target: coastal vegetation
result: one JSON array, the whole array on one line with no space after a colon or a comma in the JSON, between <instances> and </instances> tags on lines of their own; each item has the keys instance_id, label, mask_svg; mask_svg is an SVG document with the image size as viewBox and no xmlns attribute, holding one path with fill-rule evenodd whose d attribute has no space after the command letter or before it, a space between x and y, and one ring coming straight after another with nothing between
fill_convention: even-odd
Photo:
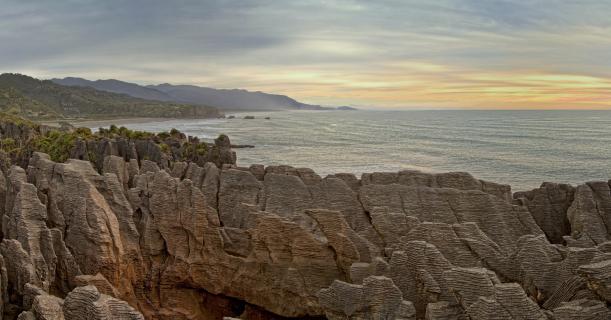
<instances>
[{"instance_id":1,"label":"coastal vegetation","mask_svg":"<svg viewBox=\"0 0 611 320\"><path fill-rule=\"evenodd\" d=\"M13 162L25 164L28 158L35 152L47 153L52 161L63 162L70 158L89 160L101 168L103 157L109 153L107 145L114 145L118 143L125 146L120 151L125 158L133 157L139 160L154 160L162 166L170 161L192 161L202 163L213 160L220 155L219 145L202 141L195 137L187 136L177 129L156 133L129 129L123 126L111 125L107 128L100 128L95 132L88 128L82 127L78 128L66 125L59 127L47 126L9 113L0 113L0 156L4 163ZM218 141L224 141L226 136L221 135Z\"/></svg>"}]
</instances>

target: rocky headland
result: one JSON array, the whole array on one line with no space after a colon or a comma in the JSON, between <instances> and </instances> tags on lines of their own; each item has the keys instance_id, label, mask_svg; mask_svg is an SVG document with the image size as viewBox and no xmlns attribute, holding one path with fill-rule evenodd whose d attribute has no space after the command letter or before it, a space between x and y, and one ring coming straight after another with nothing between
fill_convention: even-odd
<instances>
[{"instance_id":1,"label":"rocky headland","mask_svg":"<svg viewBox=\"0 0 611 320\"><path fill-rule=\"evenodd\" d=\"M309 169L284 166L238 166L228 137L222 136L213 144L207 144L173 131L160 136L116 128L93 133L73 128L59 130L7 118L0 123L3 146L0 179L0 307L5 319L221 319L228 317L247 319L611 319L611 189L608 181L589 182L578 186L545 183L535 190L512 193L510 186L479 180L466 173L427 174L415 171L364 174L360 178L348 173L321 177Z\"/></svg>"}]
</instances>

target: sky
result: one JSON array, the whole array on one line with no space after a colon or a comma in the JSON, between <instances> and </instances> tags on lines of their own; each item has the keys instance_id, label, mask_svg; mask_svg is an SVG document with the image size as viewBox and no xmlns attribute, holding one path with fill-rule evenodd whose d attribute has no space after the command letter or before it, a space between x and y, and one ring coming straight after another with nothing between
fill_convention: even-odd
<instances>
[{"instance_id":1,"label":"sky","mask_svg":"<svg viewBox=\"0 0 611 320\"><path fill-rule=\"evenodd\" d=\"M252 0L248 1L226 0L174 1L148 0L58 0L52 1L0 0L0 72L17 72L40 78L76 76L94 80L111 78L143 84L174 83L223 88L241 88L289 95L303 102L327 105L351 105L359 107L403 108L548 109L611 109L611 0L525 0L507 1L485 0Z\"/></svg>"}]
</instances>

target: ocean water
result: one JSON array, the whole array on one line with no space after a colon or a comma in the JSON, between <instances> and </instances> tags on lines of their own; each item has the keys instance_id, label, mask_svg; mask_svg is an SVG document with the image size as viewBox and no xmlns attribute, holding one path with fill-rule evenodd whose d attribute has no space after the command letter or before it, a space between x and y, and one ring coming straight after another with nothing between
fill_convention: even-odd
<instances>
[{"instance_id":1,"label":"ocean water","mask_svg":"<svg viewBox=\"0 0 611 320\"><path fill-rule=\"evenodd\" d=\"M512 185L513 190L524 190L537 187L544 181L576 184L592 180L608 180L611 175L611 111L437 111L303 111L235 113L236 119L192 120L177 120L124 124L129 128L154 131L162 131L176 128L190 135L212 140L221 133L228 134L233 144L255 144L253 149L237 149L238 164L244 167L254 163L269 165L286 164L298 167L310 167L323 176L330 173L349 172L359 175L364 172L414 169L429 172L467 171L478 178ZM241 119L246 115L255 115L255 120Z\"/></svg>"}]
</instances>

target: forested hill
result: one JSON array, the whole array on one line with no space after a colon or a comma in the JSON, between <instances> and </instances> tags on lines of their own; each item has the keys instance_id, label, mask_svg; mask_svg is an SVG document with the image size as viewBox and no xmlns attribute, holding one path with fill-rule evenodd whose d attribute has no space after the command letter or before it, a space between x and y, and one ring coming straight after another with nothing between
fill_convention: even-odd
<instances>
[{"instance_id":1,"label":"forested hill","mask_svg":"<svg viewBox=\"0 0 611 320\"><path fill-rule=\"evenodd\" d=\"M127 95L98 90L88 87L65 86L46 80L39 80L25 75L5 73L0 75L0 111L32 118L83 118L106 117L147 117L170 118L210 118L219 117L223 115L217 108L209 106L192 104L150 100L132 97Z\"/></svg>"}]
</instances>

